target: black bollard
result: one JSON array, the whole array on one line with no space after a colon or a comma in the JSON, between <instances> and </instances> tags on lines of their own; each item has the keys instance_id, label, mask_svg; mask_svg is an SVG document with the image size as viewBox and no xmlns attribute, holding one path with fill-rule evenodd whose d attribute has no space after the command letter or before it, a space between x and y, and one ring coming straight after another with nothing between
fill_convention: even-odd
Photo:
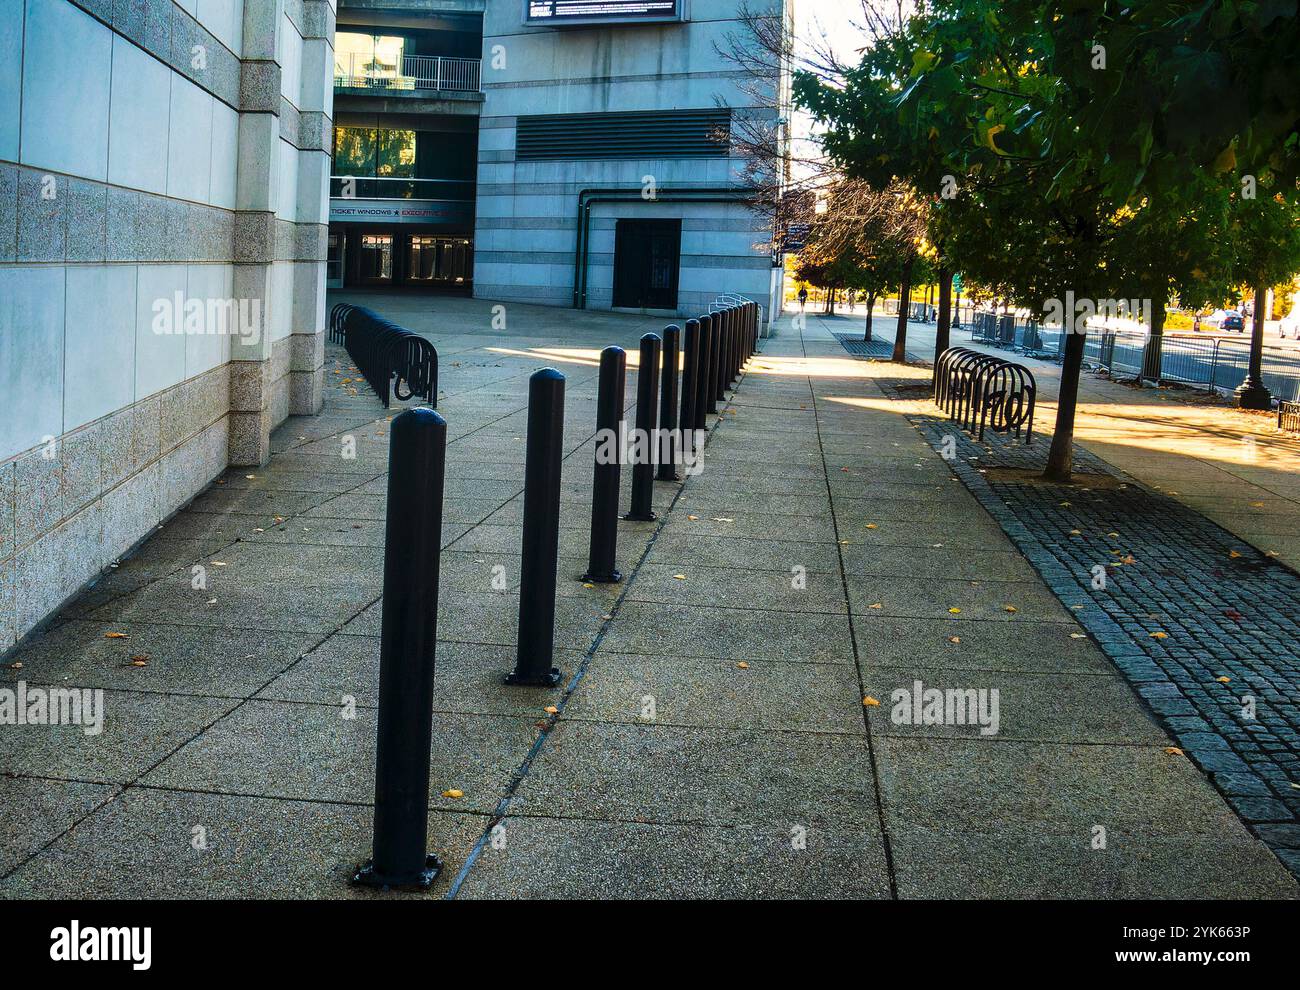
<instances>
[{"instance_id":1,"label":"black bollard","mask_svg":"<svg viewBox=\"0 0 1300 990\"><path fill-rule=\"evenodd\" d=\"M717 335L718 339L718 351L713 382L713 396L716 401L723 401L725 397L724 392L724 382L726 374L725 363L725 343L730 331L731 321L729 309L724 309L717 314L720 331Z\"/></svg>"},{"instance_id":2,"label":"black bollard","mask_svg":"<svg viewBox=\"0 0 1300 990\"><path fill-rule=\"evenodd\" d=\"M746 316L742 336L742 345L740 369L742 374L745 366L751 355L752 328L753 324L752 316L756 304L751 303L746 306Z\"/></svg>"},{"instance_id":3,"label":"black bollard","mask_svg":"<svg viewBox=\"0 0 1300 990\"><path fill-rule=\"evenodd\" d=\"M723 332L721 342L719 366L719 385L718 400L724 399L723 391L729 386L732 339L734 327L730 318L724 315Z\"/></svg>"},{"instance_id":4,"label":"black bollard","mask_svg":"<svg viewBox=\"0 0 1300 990\"><path fill-rule=\"evenodd\" d=\"M594 471L590 545L588 571L582 578L583 582L610 583L621 581L622 576L616 567L617 524L622 452L626 355L622 347L610 346L601 351L596 431L596 454ZM602 463L602 450L606 455L606 463Z\"/></svg>"},{"instance_id":5,"label":"black bollard","mask_svg":"<svg viewBox=\"0 0 1300 990\"><path fill-rule=\"evenodd\" d=\"M740 338L742 309L738 307L733 312L734 319L731 332L729 336L729 349L727 371L727 384L729 388L734 387L734 383L739 374L740 360Z\"/></svg>"},{"instance_id":6,"label":"black bollard","mask_svg":"<svg viewBox=\"0 0 1300 990\"><path fill-rule=\"evenodd\" d=\"M447 424L441 415L429 408L414 408L399 414L392 423L387 502L381 630L374 824L372 857L352 878L356 885L386 888L427 889L443 867L438 857L428 852L427 837L438 594Z\"/></svg>"},{"instance_id":7,"label":"black bollard","mask_svg":"<svg viewBox=\"0 0 1300 990\"><path fill-rule=\"evenodd\" d=\"M708 323L704 324L705 332L703 340L708 342L707 358L701 362L704 369L701 384L702 401L697 413L700 428L705 428L707 424L705 418L706 414L717 414L717 403L716 385L718 373L719 342L722 330L721 314L715 312L708 315Z\"/></svg>"},{"instance_id":8,"label":"black bollard","mask_svg":"<svg viewBox=\"0 0 1300 990\"><path fill-rule=\"evenodd\" d=\"M659 461L657 480L666 481L680 480L676 472L678 453L676 430L678 426L678 376L680 328L675 325L669 325L664 332L661 377L660 420L659 424L661 441L658 445Z\"/></svg>"},{"instance_id":9,"label":"black bollard","mask_svg":"<svg viewBox=\"0 0 1300 990\"><path fill-rule=\"evenodd\" d=\"M563 449L565 375L552 368L544 368L530 376L527 426L520 599L516 667L504 680L511 685L556 686L562 674L553 664L555 603L557 574L561 476Z\"/></svg>"},{"instance_id":10,"label":"black bollard","mask_svg":"<svg viewBox=\"0 0 1300 990\"><path fill-rule=\"evenodd\" d=\"M693 435L696 428L696 405L699 389L698 385L701 338L701 320L691 319L686 322L683 340L683 362L681 408L679 424L682 435L683 450L693 445Z\"/></svg>"},{"instance_id":11,"label":"black bollard","mask_svg":"<svg viewBox=\"0 0 1300 990\"><path fill-rule=\"evenodd\" d=\"M635 427L637 434L633 449L639 453L633 464L631 502L630 511L623 518L634 521L653 521L657 518L653 510L653 484L658 455L657 428L657 413L659 369L662 347L662 339L654 333L646 333L640 341Z\"/></svg>"}]
</instances>

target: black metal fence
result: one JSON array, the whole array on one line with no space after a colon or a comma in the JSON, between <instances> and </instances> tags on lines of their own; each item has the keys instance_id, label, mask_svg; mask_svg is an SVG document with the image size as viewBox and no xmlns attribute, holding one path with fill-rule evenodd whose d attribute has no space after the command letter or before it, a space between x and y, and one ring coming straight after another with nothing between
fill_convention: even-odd
<instances>
[{"instance_id":1,"label":"black metal fence","mask_svg":"<svg viewBox=\"0 0 1300 990\"><path fill-rule=\"evenodd\" d=\"M1278 429L1294 433L1300 433L1300 402L1292 401L1282 401L1279 406L1278 419Z\"/></svg>"},{"instance_id":2,"label":"black metal fence","mask_svg":"<svg viewBox=\"0 0 1300 990\"><path fill-rule=\"evenodd\" d=\"M332 342L343 345L362 375L387 408L393 395L401 402L414 397L422 398L431 406L436 406L437 392L438 358L434 345L425 338L396 324L361 306L339 303L330 311L329 336Z\"/></svg>"},{"instance_id":3,"label":"black metal fence","mask_svg":"<svg viewBox=\"0 0 1300 990\"><path fill-rule=\"evenodd\" d=\"M1231 392L1245 380L1249 364L1250 340L1165 334L1162 342L1160 380L1223 392ZM1066 335L1060 326L1044 326L1025 316L1001 316L985 311L975 311L967 324L973 342L1015 350L1025 355L1055 361L1062 361ZM1148 335L1140 332L1099 328L1089 331L1084 350L1084 364L1117 377L1142 375ZM1263 381L1270 391L1282 401L1300 401L1300 349L1266 345L1263 350Z\"/></svg>"}]
</instances>

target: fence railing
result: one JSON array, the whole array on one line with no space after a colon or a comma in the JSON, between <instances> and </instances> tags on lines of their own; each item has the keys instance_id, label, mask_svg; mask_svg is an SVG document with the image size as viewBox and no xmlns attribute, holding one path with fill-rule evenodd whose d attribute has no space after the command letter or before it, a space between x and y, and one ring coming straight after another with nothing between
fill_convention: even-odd
<instances>
[{"instance_id":1,"label":"fence railing","mask_svg":"<svg viewBox=\"0 0 1300 990\"><path fill-rule=\"evenodd\" d=\"M1245 380L1249 364L1250 341L1165 335L1162 345L1160 379L1221 392L1232 391ZM1065 333L1059 326L1043 326L1023 316L1002 316L976 310L962 326L971 332L972 341L1013 349L1034 357L1060 361L1064 355ZM1146 334L1098 329L1086 336L1084 363L1118 377L1142 374L1147 338ZM1263 380L1274 396L1283 401L1300 401L1300 350L1266 345L1263 350Z\"/></svg>"},{"instance_id":2,"label":"fence railing","mask_svg":"<svg viewBox=\"0 0 1300 990\"><path fill-rule=\"evenodd\" d=\"M481 59L434 56L400 56L389 61L370 55L351 53L335 56L334 87L473 92L481 92Z\"/></svg>"},{"instance_id":3,"label":"fence railing","mask_svg":"<svg viewBox=\"0 0 1300 990\"><path fill-rule=\"evenodd\" d=\"M441 179L436 178L353 176L331 175L330 180L330 198L403 199L435 200L465 202L474 202L476 185L475 180Z\"/></svg>"}]
</instances>

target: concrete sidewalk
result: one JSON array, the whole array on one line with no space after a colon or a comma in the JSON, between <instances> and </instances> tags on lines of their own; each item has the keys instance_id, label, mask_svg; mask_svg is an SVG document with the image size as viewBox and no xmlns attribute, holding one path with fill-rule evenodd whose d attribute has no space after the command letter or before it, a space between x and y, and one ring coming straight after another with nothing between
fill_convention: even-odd
<instances>
[{"instance_id":1,"label":"concrete sidewalk","mask_svg":"<svg viewBox=\"0 0 1300 990\"><path fill-rule=\"evenodd\" d=\"M584 588L597 352L607 342L631 346L652 321L509 306L510 332L493 332L487 303L368 302L436 340L442 364L441 410L450 422L429 843L448 863L434 896L1296 897L1296 883L1159 728L1127 682L874 380L878 372L817 330L770 339L712 428L703 473L680 484L656 483L656 523L619 523L623 586ZM105 689L108 718L102 735L28 727L0 729L0 897L374 897L346 886L349 869L369 853L388 416L350 378L346 356L330 351L338 363L323 416L286 423L267 469L229 473L79 601L0 680ZM556 645L567 684L556 691L501 686L513 658L518 589L492 590L493 568L517 575L526 375L549 363L569 374ZM996 735L975 724L902 725L893 693L924 688L999 691Z\"/></svg>"},{"instance_id":2,"label":"concrete sidewalk","mask_svg":"<svg viewBox=\"0 0 1300 990\"><path fill-rule=\"evenodd\" d=\"M1211 401L1206 392L1181 388L1137 387L1085 372L1081 379L1075 438L1082 446L1120 470L1177 499L1263 551L1300 571L1300 439L1277 431L1275 414L1243 412ZM1055 420L1061 365L1016 354L1013 359L1032 368L1041 390L1036 425L1049 433ZM925 362L933 361L935 324L909 323L908 353ZM824 334L861 332L866 311L847 317L826 318L809 314L810 326ZM896 319L876 314L874 336L893 341ZM951 343L994 353L1009 353L971 342L969 331L953 331Z\"/></svg>"}]
</instances>

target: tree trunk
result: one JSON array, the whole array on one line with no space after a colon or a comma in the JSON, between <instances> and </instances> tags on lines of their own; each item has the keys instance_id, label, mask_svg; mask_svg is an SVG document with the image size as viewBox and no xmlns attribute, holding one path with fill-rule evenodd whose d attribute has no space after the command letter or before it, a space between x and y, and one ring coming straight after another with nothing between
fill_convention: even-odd
<instances>
[{"instance_id":1,"label":"tree trunk","mask_svg":"<svg viewBox=\"0 0 1300 990\"><path fill-rule=\"evenodd\" d=\"M1262 352L1266 314L1267 287L1261 284L1254 286L1254 310L1248 370L1247 376L1235 393L1238 408L1258 410L1269 410L1272 406L1272 395L1262 380Z\"/></svg>"},{"instance_id":2,"label":"tree trunk","mask_svg":"<svg viewBox=\"0 0 1300 990\"><path fill-rule=\"evenodd\" d=\"M868 293L866 297L866 303L867 309L865 323L864 341L869 343L872 339L872 329L874 305L876 298L876 293Z\"/></svg>"},{"instance_id":3,"label":"tree trunk","mask_svg":"<svg viewBox=\"0 0 1300 990\"><path fill-rule=\"evenodd\" d=\"M1057 417L1044 475L1047 480L1066 484L1071 480L1072 462L1072 448L1081 366L1086 344L1086 333L1081 326L1071 331L1067 314L1067 331L1058 399Z\"/></svg>"},{"instance_id":4,"label":"tree trunk","mask_svg":"<svg viewBox=\"0 0 1300 990\"><path fill-rule=\"evenodd\" d=\"M941 265L938 274L939 281L937 322L936 327L935 360L936 366L940 355L950 347L950 330L952 274L946 265Z\"/></svg>"},{"instance_id":5,"label":"tree trunk","mask_svg":"<svg viewBox=\"0 0 1300 990\"><path fill-rule=\"evenodd\" d=\"M914 261L913 257L908 257L904 263L900 288L900 303L893 351L891 359L894 362L906 362L906 339L911 286L911 274Z\"/></svg>"},{"instance_id":6,"label":"tree trunk","mask_svg":"<svg viewBox=\"0 0 1300 990\"><path fill-rule=\"evenodd\" d=\"M1140 381L1150 381L1158 386L1161 376L1163 349L1163 332L1166 320L1165 306L1163 300L1153 300L1150 333L1144 349L1143 364Z\"/></svg>"}]
</instances>

